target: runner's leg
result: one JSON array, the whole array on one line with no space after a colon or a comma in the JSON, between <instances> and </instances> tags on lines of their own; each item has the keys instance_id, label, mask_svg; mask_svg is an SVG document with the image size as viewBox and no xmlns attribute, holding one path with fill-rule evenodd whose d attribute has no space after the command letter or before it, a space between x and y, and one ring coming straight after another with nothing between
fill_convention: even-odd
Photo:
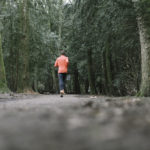
<instances>
[{"instance_id":1,"label":"runner's leg","mask_svg":"<svg viewBox=\"0 0 150 150\"><path fill-rule=\"evenodd\" d=\"M63 87L65 91L65 85L67 74L65 73L63 73L63 82L64 84Z\"/></svg>"},{"instance_id":2,"label":"runner's leg","mask_svg":"<svg viewBox=\"0 0 150 150\"><path fill-rule=\"evenodd\" d=\"M63 74L61 73L58 74L59 80L59 86L61 97L63 97L63 92L64 94L63 90L64 92L64 87Z\"/></svg>"}]
</instances>

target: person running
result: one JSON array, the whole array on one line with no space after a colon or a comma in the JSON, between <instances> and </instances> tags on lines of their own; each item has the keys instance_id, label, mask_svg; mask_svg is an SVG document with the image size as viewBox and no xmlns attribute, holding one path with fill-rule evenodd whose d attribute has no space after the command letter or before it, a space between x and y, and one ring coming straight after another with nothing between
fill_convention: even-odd
<instances>
[{"instance_id":1,"label":"person running","mask_svg":"<svg viewBox=\"0 0 150 150\"><path fill-rule=\"evenodd\" d=\"M66 58L65 52L63 49L61 52L61 56L60 56L56 59L55 64L55 65L53 66L58 67L58 74L59 82L60 96L63 97L63 96L65 92L64 93L65 86L65 82L68 70L68 68L69 60L67 56Z\"/></svg>"}]
</instances>

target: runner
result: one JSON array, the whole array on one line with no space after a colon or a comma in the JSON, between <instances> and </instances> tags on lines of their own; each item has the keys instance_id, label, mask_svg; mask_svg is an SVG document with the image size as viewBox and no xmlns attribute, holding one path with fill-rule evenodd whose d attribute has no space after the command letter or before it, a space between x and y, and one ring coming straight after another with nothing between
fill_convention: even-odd
<instances>
[{"instance_id":1,"label":"runner","mask_svg":"<svg viewBox=\"0 0 150 150\"><path fill-rule=\"evenodd\" d=\"M61 52L61 56L56 59L55 64L55 65L53 66L58 67L58 74L59 82L60 96L63 97L63 96L65 92L64 93L65 86L65 82L67 74L69 61L68 57L65 56L65 52L63 49Z\"/></svg>"}]
</instances>

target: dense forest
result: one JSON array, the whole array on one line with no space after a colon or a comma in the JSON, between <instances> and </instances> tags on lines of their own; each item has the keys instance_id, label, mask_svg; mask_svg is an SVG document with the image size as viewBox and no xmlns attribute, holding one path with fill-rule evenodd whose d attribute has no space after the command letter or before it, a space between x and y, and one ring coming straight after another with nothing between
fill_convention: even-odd
<instances>
[{"instance_id":1,"label":"dense forest","mask_svg":"<svg viewBox=\"0 0 150 150\"><path fill-rule=\"evenodd\" d=\"M129 95L150 96L150 0L71 0L67 1L63 0L1 0L0 3L0 91L4 93L9 91L22 93L23 92L58 93L58 82L57 71L54 67L55 60L60 54L60 48L65 50L70 62L66 88L68 93L81 94L97 94L121 96Z\"/></svg>"}]
</instances>

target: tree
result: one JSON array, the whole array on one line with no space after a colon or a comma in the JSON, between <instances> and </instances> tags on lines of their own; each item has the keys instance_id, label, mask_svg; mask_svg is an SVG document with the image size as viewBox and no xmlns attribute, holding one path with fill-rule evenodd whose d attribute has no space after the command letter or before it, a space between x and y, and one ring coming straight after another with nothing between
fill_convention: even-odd
<instances>
[{"instance_id":1,"label":"tree","mask_svg":"<svg viewBox=\"0 0 150 150\"><path fill-rule=\"evenodd\" d=\"M31 90L38 92L58 92L57 76L56 71L53 66L56 58L58 57L60 48L65 49L70 60L69 70L70 80L67 87L69 92L74 93L88 93L95 94L95 93L111 95L135 95L139 90L141 74L141 68L140 63L141 59L140 48L139 33L137 21L137 17L135 13L135 9L131 0L121 1L123 0L85 0L73 0L68 3L64 3L63 0L22 0L8 1L2 0L5 5L4 9L7 14L2 21L4 25L2 32L3 42L2 40L3 49L3 53L6 71L6 76L8 83L8 87L13 91L25 92ZM145 22L149 15L142 10L148 11L148 9L144 9L146 2L141 0L135 7L139 9L140 15L144 19L144 25L149 26L147 21ZM148 34L149 30L145 30L146 34Z\"/></svg>"},{"instance_id":2,"label":"tree","mask_svg":"<svg viewBox=\"0 0 150 150\"><path fill-rule=\"evenodd\" d=\"M72 57L72 60L77 62L77 69L78 67L80 86L82 87L90 85L92 87L91 93L95 93L96 90L99 93L114 95L119 95L134 94L138 91L139 87L140 80L140 52L137 26L136 19L133 6L131 0L124 1L120 0L108 0L94 1L90 0L82 1L74 0L71 4L67 4L66 7L67 10L65 14L66 21L65 25L66 33L64 31L65 41L68 46L69 53ZM70 69L74 69L74 65L73 64ZM86 69L85 66L89 66Z\"/></svg>"},{"instance_id":3,"label":"tree","mask_svg":"<svg viewBox=\"0 0 150 150\"><path fill-rule=\"evenodd\" d=\"M2 44L1 33L0 36L0 93L7 92L8 92L7 84L6 79L5 70L3 58L2 48Z\"/></svg>"},{"instance_id":4,"label":"tree","mask_svg":"<svg viewBox=\"0 0 150 150\"><path fill-rule=\"evenodd\" d=\"M141 64L142 72L141 70L142 76L141 82L140 95L143 96L150 96L150 31L149 25L150 17L149 12L150 6L150 2L147 0L133 0L137 14L137 21L139 30L139 34L141 47Z\"/></svg>"},{"instance_id":5,"label":"tree","mask_svg":"<svg viewBox=\"0 0 150 150\"><path fill-rule=\"evenodd\" d=\"M5 13L4 15L1 11L0 14L0 15L3 14L1 19L1 15L0 18L0 93L8 92L9 90L7 86L6 76L5 71L4 61L3 57L2 42L1 32L3 28L2 25L3 27L2 22L3 17L4 19ZM3 7L4 5L4 1L1 1L0 4L2 4Z\"/></svg>"},{"instance_id":6,"label":"tree","mask_svg":"<svg viewBox=\"0 0 150 150\"><path fill-rule=\"evenodd\" d=\"M28 0L22 0L24 1L20 2L21 15L20 25L22 34L22 36L20 40L20 48L19 55L22 60L22 62L19 69L19 74L17 90L19 92L28 92L26 91L31 90L30 80L29 71L29 6L28 8L29 3Z\"/></svg>"}]
</instances>

